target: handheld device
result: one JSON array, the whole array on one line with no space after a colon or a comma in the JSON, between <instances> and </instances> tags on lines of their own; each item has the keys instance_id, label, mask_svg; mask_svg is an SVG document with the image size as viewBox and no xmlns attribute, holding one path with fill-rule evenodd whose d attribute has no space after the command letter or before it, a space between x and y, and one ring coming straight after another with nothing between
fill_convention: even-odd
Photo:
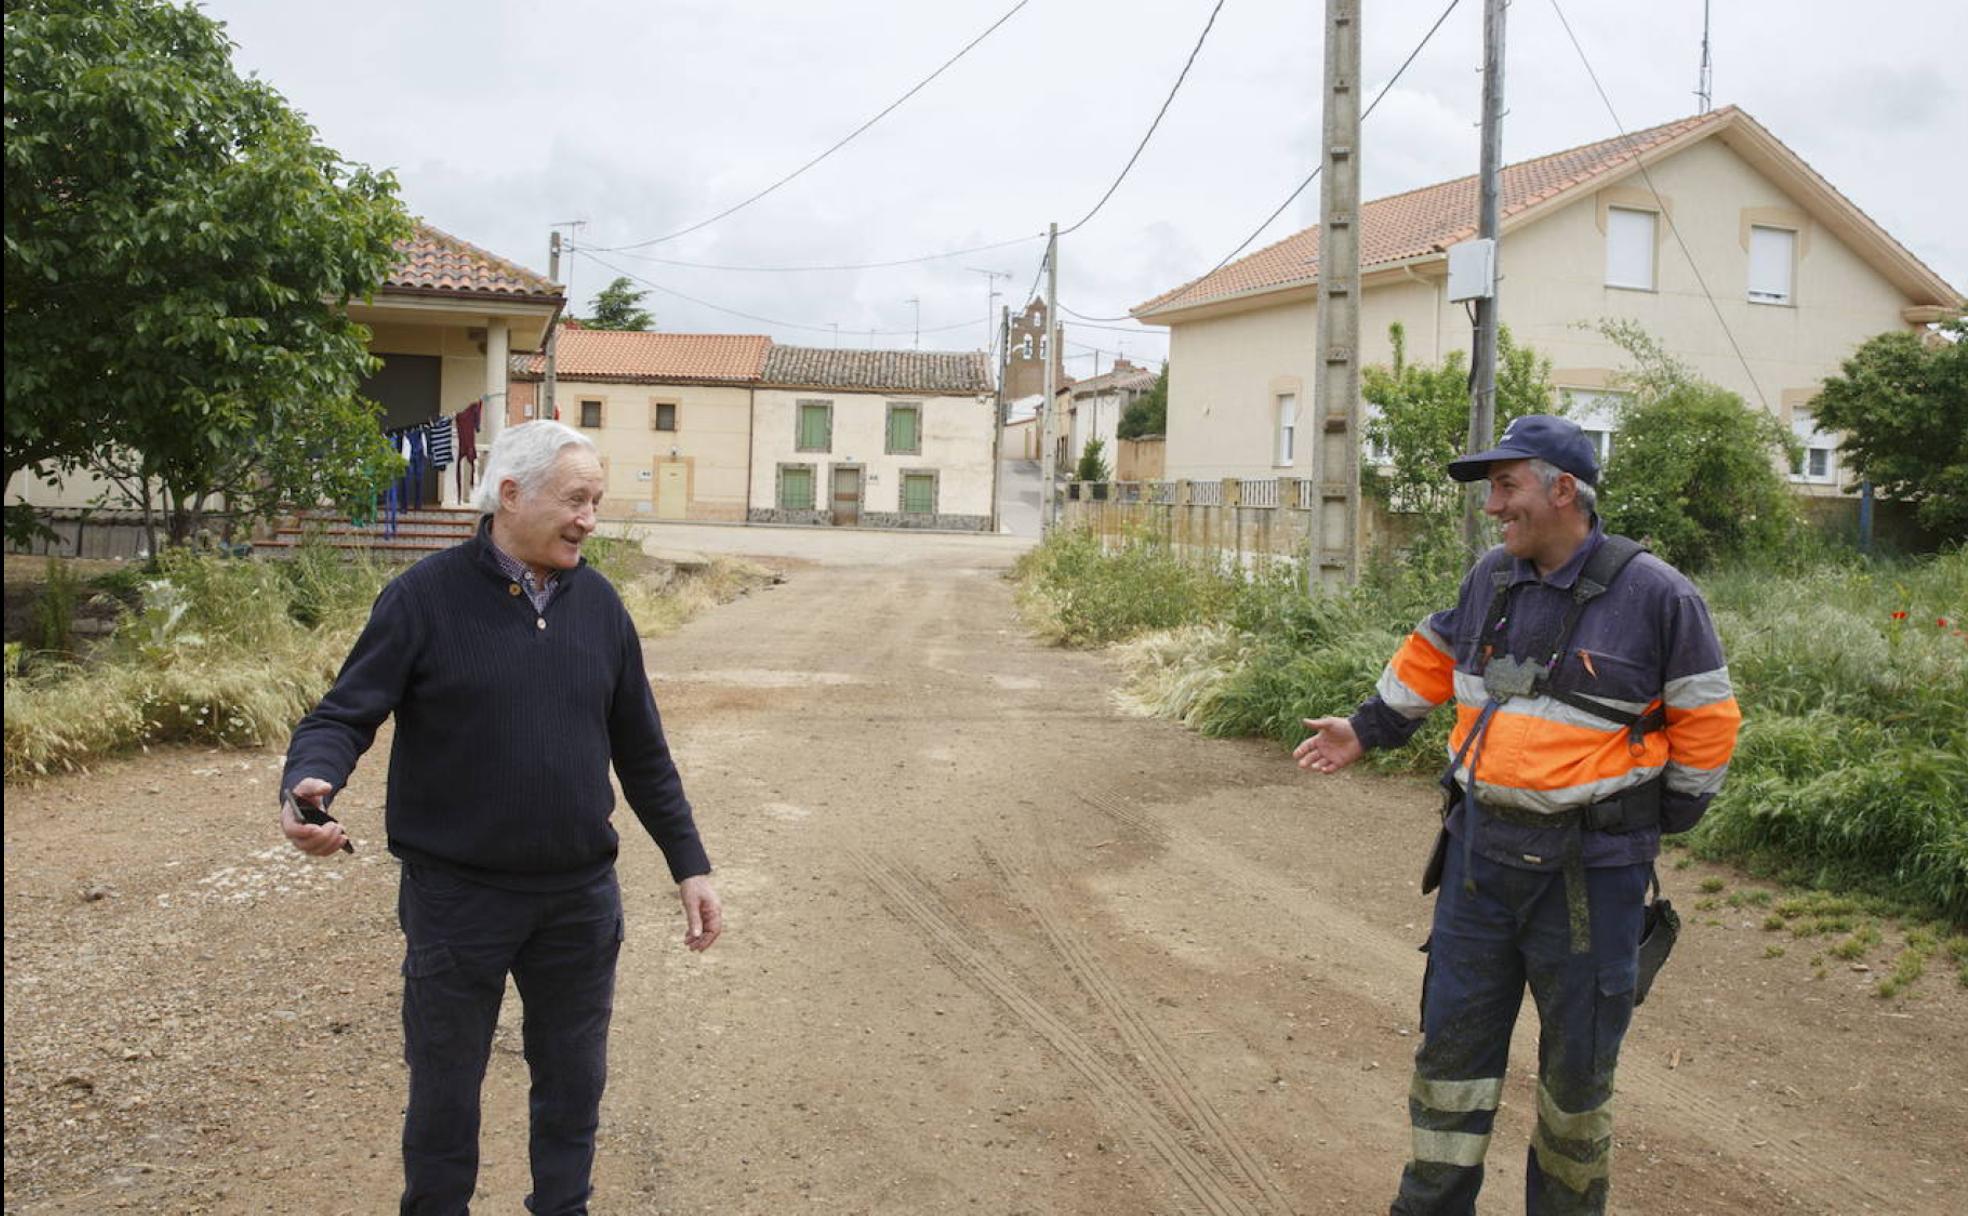
<instances>
[{"instance_id":1,"label":"handheld device","mask_svg":"<svg viewBox=\"0 0 1968 1216\"><path fill-rule=\"evenodd\" d=\"M282 790L281 801L283 806L291 809L300 822L319 826L339 822L320 807L295 798L291 790ZM354 853L353 841L345 838L341 847L343 852Z\"/></svg>"}]
</instances>

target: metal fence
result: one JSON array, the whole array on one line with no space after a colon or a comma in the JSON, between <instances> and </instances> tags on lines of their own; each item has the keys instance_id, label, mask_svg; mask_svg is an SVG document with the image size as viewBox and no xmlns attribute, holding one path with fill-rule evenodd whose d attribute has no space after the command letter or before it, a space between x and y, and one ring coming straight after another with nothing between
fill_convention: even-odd
<instances>
[{"instance_id":1,"label":"metal fence","mask_svg":"<svg viewBox=\"0 0 1968 1216\"><path fill-rule=\"evenodd\" d=\"M1303 561L1318 531L1321 501L1318 484L1309 478L1278 478L1063 484L1060 520L1065 526L1089 529L1111 546L1142 537L1249 566L1256 560ZM1404 535L1400 520L1369 500L1361 504L1361 552Z\"/></svg>"}]
</instances>

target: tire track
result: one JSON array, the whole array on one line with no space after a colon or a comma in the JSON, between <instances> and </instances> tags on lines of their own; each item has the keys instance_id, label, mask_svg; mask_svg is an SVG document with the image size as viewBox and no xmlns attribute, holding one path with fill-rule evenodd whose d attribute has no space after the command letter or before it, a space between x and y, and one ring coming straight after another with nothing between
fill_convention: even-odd
<instances>
[{"instance_id":1,"label":"tire track","mask_svg":"<svg viewBox=\"0 0 1968 1216\"><path fill-rule=\"evenodd\" d=\"M1781 1129L1761 1125L1704 1092L1699 1085L1650 1062L1632 1058L1621 1065L1617 1091L1624 1107L1645 1106L1652 1121L1716 1146L1743 1146L1730 1155L1763 1174L1772 1185L1823 1202L1829 1211L1890 1210L1894 1201L1865 1181L1847 1175L1820 1153L1794 1142ZM1230 879L1303 927L1306 941L1322 940L1343 968L1380 981L1417 969L1411 947L1342 908L1322 903L1313 891L1190 829L1171 828L1108 791L1098 790L1079 794L1088 805L1219 876ZM1529 1020L1523 1019L1511 1052L1512 1060L1536 1060L1535 1035Z\"/></svg>"},{"instance_id":2,"label":"tire track","mask_svg":"<svg viewBox=\"0 0 1968 1216\"><path fill-rule=\"evenodd\" d=\"M1043 891L1000 852L980 840L979 850L1012 899L1038 922L1054 950L1079 985L1093 997L1123 1041L1131 1057L1140 1064L1155 1087L1158 1097L1186 1122L1212 1155L1228 1164L1234 1177L1255 1200L1261 1211L1290 1214L1294 1208L1269 1171L1218 1112L1172 1054L1165 1041L1143 1017L1137 1000L1126 993L1087 947L1059 921ZM1053 869L1041 843L1041 860L1049 872Z\"/></svg>"},{"instance_id":3,"label":"tire track","mask_svg":"<svg viewBox=\"0 0 1968 1216\"><path fill-rule=\"evenodd\" d=\"M1164 1163L1199 1209L1210 1216L1267 1216L1264 1210L1252 1206L1234 1182L1224 1177L1213 1161L1192 1149L1166 1115L1108 1063L1102 1054L1027 989L1006 966L969 942L929 884L905 868L854 848L848 856L877 888L892 911L926 938L932 950L954 969L971 978L1042 1039L1095 1090L1106 1108L1123 1116L1136 1139Z\"/></svg>"}]
</instances>

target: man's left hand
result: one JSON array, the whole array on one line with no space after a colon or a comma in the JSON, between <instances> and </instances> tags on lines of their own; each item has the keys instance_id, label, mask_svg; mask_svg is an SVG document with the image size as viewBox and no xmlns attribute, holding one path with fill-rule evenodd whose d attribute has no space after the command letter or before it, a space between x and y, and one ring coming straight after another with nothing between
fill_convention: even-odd
<instances>
[{"instance_id":1,"label":"man's left hand","mask_svg":"<svg viewBox=\"0 0 1968 1216\"><path fill-rule=\"evenodd\" d=\"M711 947L720 935L722 927L721 900L707 876L699 875L685 879L679 886L679 896L683 906L687 922L684 943L691 951L701 952Z\"/></svg>"}]
</instances>

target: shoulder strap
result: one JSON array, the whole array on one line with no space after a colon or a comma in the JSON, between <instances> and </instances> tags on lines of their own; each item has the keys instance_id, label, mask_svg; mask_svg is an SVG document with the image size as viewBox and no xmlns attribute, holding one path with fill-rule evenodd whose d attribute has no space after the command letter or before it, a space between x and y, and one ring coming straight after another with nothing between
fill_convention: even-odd
<instances>
[{"instance_id":1,"label":"shoulder strap","mask_svg":"<svg viewBox=\"0 0 1968 1216\"><path fill-rule=\"evenodd\" d=\"M1648 550L1640 542L1621 535L1607 534L1576 580L1571 602L1567 607L1552 654L1553 665L1568 651L1572 636L1586 605L1606 592L1631 561ZM1572 706L1627 726L1635 740L1649 731L1661 729L1665 724L1664 710L1657 706L1637 715L1606 705L1595 698L1553 689L1540 678L1540 692Z\"/></svg>"},{"instance_id":2,"label":"shoulder strap","mask_svg":"<svg viewBox=\"0 0 1968 1216\"><path fill-rule=\"evenodd\" d=\"M1583 604L1604 593L1630 561L1648 550L1642 543L1624 536L1608 533L1586 563L1575 584L1573 595L1575 603Z\"/></svg>"}]
</instances>

